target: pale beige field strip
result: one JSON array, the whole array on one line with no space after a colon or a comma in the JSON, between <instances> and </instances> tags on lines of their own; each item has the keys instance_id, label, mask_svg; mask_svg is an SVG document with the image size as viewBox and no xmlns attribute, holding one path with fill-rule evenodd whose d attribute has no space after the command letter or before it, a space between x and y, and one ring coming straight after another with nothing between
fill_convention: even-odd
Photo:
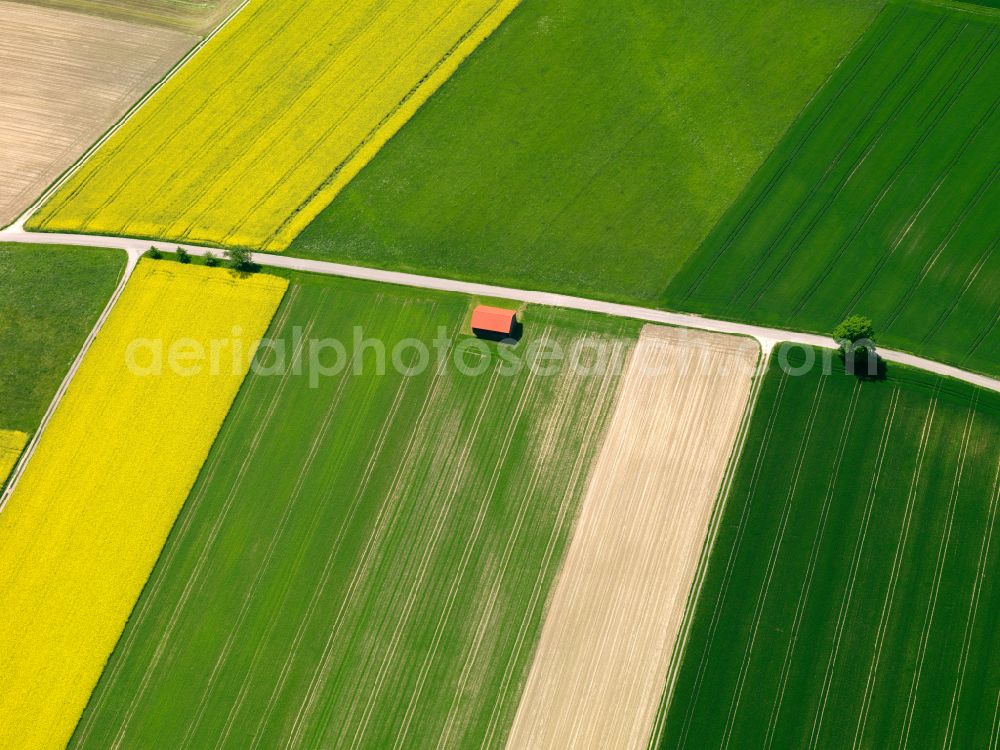
<instances>
[{"instance_id":1,"label":"pale beige field strip","mask_svg":"<svg viewBox=\"0 0 1000 750\"><path fill-rule=\"evenodd\" d=\"M647 325L631 357L609 428L590 481L567 554L550 600L538 646L507 745L510 749L644 748L648 742L711 517L750 394L759 347L752 339Z\"/></svg>"},{"instance_id":2,"label":"pale beige field strip","mask_svg":"<svg viewBox=\"0 0 1000 750\"><path fill-rule=\"evenodd\" d=\"M64 11L0 1L0 226L6 225L27 209L48 185L68 168L197 42L194 37L184 33Z\"/></svg>"}]
</instances>

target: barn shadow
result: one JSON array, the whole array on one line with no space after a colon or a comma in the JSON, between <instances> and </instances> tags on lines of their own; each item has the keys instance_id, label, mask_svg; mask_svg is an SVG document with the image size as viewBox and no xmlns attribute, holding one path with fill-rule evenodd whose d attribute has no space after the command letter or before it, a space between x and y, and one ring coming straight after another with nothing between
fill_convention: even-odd
<instances>
[{"instance_id":1,"label":"barn shadow","mask_svg":"<svg viewBox=\"0 0 1000 750\"><path fill-rule=\"evenodd\" d=\"M472 331L477 338L502 344L515 345L520 341L523 335L523 326L521 322L515 318L510 333L502 333L481 329L473 328Z\"/></svg>"}]
</instances>

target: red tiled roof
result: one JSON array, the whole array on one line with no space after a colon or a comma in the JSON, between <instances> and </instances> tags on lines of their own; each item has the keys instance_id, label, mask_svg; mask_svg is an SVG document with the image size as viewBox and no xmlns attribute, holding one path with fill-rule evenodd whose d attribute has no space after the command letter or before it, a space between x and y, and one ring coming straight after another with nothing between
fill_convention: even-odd
<instances>
[{"instance_id":1,"label":"red tiled roof","mask_svg":"<svg viewBox=\"0 0 1000 750\"><path fill-rule=\"evenodd\" d=\"M481 305L474 308L471 323L472 329L499 333L511 333L517 311Z\"/></svg>"}]
</instances>

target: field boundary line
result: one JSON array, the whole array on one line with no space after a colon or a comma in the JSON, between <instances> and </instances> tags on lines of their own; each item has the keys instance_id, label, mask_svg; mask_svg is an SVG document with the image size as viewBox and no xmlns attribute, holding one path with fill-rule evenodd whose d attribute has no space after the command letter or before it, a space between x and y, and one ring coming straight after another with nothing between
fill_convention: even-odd
<instances>
[{"instance_id":1,"label":"field boundary line","mask_svg":"<svg viewBox=\"0 0 1000 750\"><path fill-rule=\"evenodd\" d=\"M203 569L215 544L222 526L227 518L240 488L245 480L254 456L277 410L278 404L277 400L271 400L250 442L250 448L239 468L221 509L215 518L205 545L196 561L191 575L185 585L165 627L165 635L157 645L150 662L137 689L133 691L127 710L123 717L111 749L115 750L122 746L126 733L141 699L151 682L154 670L161 660L188 600L199 581ZM305 327L304 334L295 355L300 354L305 341L311 333L315 320L315 316ZM287 380L292 373L289 368L282 377Z\"/></svg>"},{"instance_id":2,"label":"field boundary line","mask_svg":"<svg viewBox=\"0 0 1000 750\"><path fill-rule=\"evenodd\" d=\"M901 64L891 79L884 84L880 93L872 99L864 115L848 135L843 140L841 145L818 179L812 182L810 189L798 199L796 209L785 218L778 233L774 236L730 299L730 304L736 306L742 297L747 294L801 216L813 209L813 200L826 186L827 178L834 176L844 162L847 170L826 193L824 201L801 229L766 277L747 307L752 309L779 276L781 272L826 213L893 124L893 119L909 102L938 63L958 37L961 30L957 31L941 49L917 71L917 78L897 104L885 115L882 110L883 105L896 90L901 81L912 71L924 53L935 41L945 22L943 17L925 35ZM885 117L866 141L861 151L852 159L844 159L869 125Z\"/></svg>"},{"instance_id":3,"label":"field boundary line","mask_svg":"<svg viewBox=\"0 0 1000 750\"><path fill-rule=\"evenodd\" d=\"M322 195L327 186L337 182L344 168L350 166L354 157L368 146L388 121L392 120L399 111L404 109L412 97L432 75L446 63L452 54L504 0L497 0L459 39L441 58L434 62L430 69L383 117L348 154L292 211L262 242L262 246L282 249L279 235ZM393 73L419 44L422 39L447 20L462 0L453 0L406 49L395 57L387 67L340 113L315 141L319 143L328 141L338 128L362 105L381 83ZM233 225L223 238L220 244L228 244L234 232L279 191L288 178L314 157L307 151L286 168L280 179L274 180L272 186L258 197ZM322 106L323 98L316 96L309 108ZM390 23L395 23L404 17L400 14L391 19ZM298 123L284 123L290 129L295 129ZM351 73L351 67L342 72L341 77ZM355 60L366 56L364 51L355 56Z\"/></svg>"},{"instance_id":4,"label":"field boundary line","mask_svg":"<svg viewBox=\"0 0 1000 750\"><path fill-rule=\"evenodd\" d=\"M951 106L975 75L977 67L947 100L934 117L924 128L885 181L867 209L840 243L815 280L799 297L793 310L794 315L800 313L839 263L907 169L924 144L935 132L939 123L951 110ZM899 122L899 115L911 101L914 94L922 87L968 26L956 30L953 36L886 119L877 138L871 142L862 159L845 181L838 188L838 193L824 205L818 218L824 218L841 190L877 147L886 133ZM888 251L883 253L859 290L855 292L846 309L853 308L904 240L939 190L951 170L971 140L970 137L945 169L937 182L910 216L910 220L897 235ZM934 111L966 69L966 63L971 60L989 38L985 37L977 46L972 49L916 120L922 123ZM769 285L777 281L782 266L772 274ZM755 305L766 289L754 300ZM989 56L989 49L979 64Z\"/></svg>"},{"instance_id":5,"label":"field boundary line","mask_svg":"<svg viewBox=\"0 0 1000 750\"><path fill-rule=\"evenodd\" d=\"M880 38L875 41L855 69L848 71L847 79L825 105L823 110L800 137L795 147L776 171L767 181L763 189L727 236L719 249L689 285L681 299L686 300L697 291L715 266L730 249L747 224L801 151L812 134L833 108L871 59L881 48L903 16L894 5L895 16L888 20ZM859 36L858 40L819 88L786 131L783 137L787 137L799 123L805 123L808 110L842 68L845 61L850 61L851 53L863 46L869 32L884 14L888 14L888 5L876 17L868 29ZM762 165L744 188L744 192L751 190L757 174L763 174L768 159ZM719 221L726 220L725 214Z\"/></svg>"},{"instance_id":6,"label":"field boundary line","mask_svg":"<svg viewBox=\"0 0 1000 750\"><path fill-rule=\"evenodd\" d=\"M218 468L222 451L229 443L231 432L220 430L218 451L214 447L201 471L181 514L171 531L163 550L129 618L130 627L124 631L115 648L88 705L94 702L95 708L92 712L85 711L75 730L82 733L78 741L79 745L85 745L94 726L94 718L105 700L106 692L100 688L106 678L114 683L130 653L140 626L149 612L150 602L157 597L164 578L158 573L172 563L177 547L169 541L174 538L179 542L187 537L195 511L200 505L205 495L205 488L213 479ZM240 419L249 402L248 398L242 398L242 389L225 420ZM298 288L291 287L282 303L283 311L275 315L275 320L280 328L288 317L288 308L284 306L287 299L289 305L298 293ZM263 409L261 405L257 411L258 416ZM200 481L202 476L206 477L204 484Z\"/></svg>"},{"instance_id":7,"label":"field boundary line","mask_svg":"<svg viewBox=\"0 0 1000 750\"><path fill-rule=\"evenodd\" d=\"M281 516L272 531L264 557L254 576L252 583L245 593L242 603L221 650L216 659L199 699L195 714L189 722L179 747L186 748L199 727L207 707L206 698L214 688L218 674L225 666L237 635L242 628L256 596L258 586L269 570L280 538L284 533L290 518L296 508L308 475L308 471L315 461L321 444L325 441L332 425L335 410L342 397L347 372L345 368L345 377L341 379L336 395L329 400L326 412L313 436L291 494L284 504Z\"/></svg>"},{"instance_id":8,"label":"field boundary line","mask_svg":"<svg viewBox=\"0 0 1000 750\"><path fill-rule=\"evenodd\" d=\"M185 67L204 46L217 36L252 0L243 0L213 29L205 35L137 101L123 114L120 119L96 141L71 165L45 189L37 200L11 224L3 229L23 230L26 222L37 212L46 201L96 153L98 149L116 133L161 89Z\"/></svg>"},{"instance_id":9,"label":"field boundary line","mask_svg":"<svg viewBox=\"0 0 1000 750\"><path fill-rule=\"evenodd\" d=\"M515 643L504 670L500 689L491 711L484 745L492 746L494 734L505 730L500 728L501 714L508 695L521 652L525 645L530 624L541 602L541 610L539 614L539 627L543 627L548 605L548 592L554 590L562 573L563 556L557 557L557 548L561 534L566 533L566 545L570 542L580 505L577 503L576 513L571 514L574 497L584 497L589 487L591 461L586 461L586 452L582 451L577 454L571 476L571 481L567 483L546 546L532 589L532 595L519 624ZM597 424L602 418L598 411L592 412L588 425L588 435L599 429L606 430L613 415L613 406L603 414L603 424ZM609 379L602 386L601 394L606 394L609 387L615 390L611 400L616 405L621 394L622 380ZM622 344L620 348L627 349L626 368L634 355L637 340ZM531 660L526 660L525 682L537 648L537 641L528 646L531 650ZM554 560L556 567L549 588L543 591L543 585ZM511 720L516 716L517 706L515 706ZM439 750L445 746L439 741Z\"/></svg>"},{"instance_id":10,"label":"field boundary line","mask_svg":"<svg viewBox=\"0 0 1000 750\"><path fill-rule=\"evenodd\" d=\"M664 689L654 726L654 731L647 746L647 750L656 750L659 746L666 728L666 720L684 654L689 640L696 608L708 569L709 561L717 539L724 511L728 505L730 492L745 446L752 420L769 366L771 350L762 348L757 365L757 371L747 400L736 440L729 458L721 487L713 509L692 587L689 591L684 614L671 658Z\"/></svg>"},{"instance_id":11,"label":"field boundary line","mask_svg":"<svg viewBox=\"0 0 1000 750\"><path fill-rule=\"evenodd\" d=\"M10 474L6 487L0 497L0 513L4 510L17 485L25 472L31 458L35 452L42 436L71 384L93 342L105 324L123 293L139 261L139 254L134 251L126 250L127 258L119 282L84 342L59 386L39 424Z\"/></svg>"},{"instance_id":12,"label":"field boundary line","mask_svg":"<svg viewBox=\"0 0 1000 750\"><path fill-rule=\"evenodd\" d=\"M415 709L423 691L428 671L436 658L441 639L450 619L462 580L465 576L472 553L481 533L488 509L494 497L503 465L506 461L513 443L514 432L513 425L520 421L537 385L537 379L533 373L528 379L518 398L517 404L512 412L500 450L495 459L494 467L474 522L471 534L466 540L459 566L454 572L444 607L439 614L429 652L424 654L417 682L410 696L406 712L396 734L392 748L405 747L404 743L409 732ZM537 476L540 468L536 465L531 477ZM502 578L505 571L499 570L496 578Z\"/></svg>"}]
</instances>

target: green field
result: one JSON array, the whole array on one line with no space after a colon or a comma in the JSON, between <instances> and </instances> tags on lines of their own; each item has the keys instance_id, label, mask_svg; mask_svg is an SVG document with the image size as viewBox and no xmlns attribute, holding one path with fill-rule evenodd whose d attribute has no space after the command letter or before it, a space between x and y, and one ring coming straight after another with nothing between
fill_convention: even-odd
<instances>
[{"instance_id":1,"label":"green field","mask_svg":"<svg viewBox=\"0 0 1000 750\"><path fill-rule=\"evenodd\" d=\"M745 193L671 285L663 301L668 307L790 328L827 332L850 313L871 316L884 344L983 372L1000 374L1000 210L1000 96L1000 13L976 7L902 3L889 6L865 39L796 124Z\"/></svg>"},{"instance_id":2,"label":"green field","mask_svg":"<svg viewBox=\"0 0 1000 750\"><path fill-rule=\"evenodd\" d=\"M119 251L85 248L0 243L0 429L14 429L30 433L34 431L90 331L114 290L124 267L125 255Z\"/></svg>"},{"instance_id":3,"label":"green field","mask_svg":"<svg viewBox=\"0 0 1000 750\"><path fill-rule=\"evenodd\" d=\"M795 118L880 9L882 0L774 0L765 4L715 0L533 0L523 4L291 246L291 253L387 268L648 303L659 301L670 280L738 195Z\"/></svg>"},{"instance_id":4,"label":"green field","mask_svg":"<svg viewBox=\"0 0 1000 750\"><path fill-rule=\"evenodd\" d=\"M1000 395L918 371L894 366L887 381L863 383L842 373L788 376L772 360L709 562L660 745L664 748L769 747L781 748L994 747L998 731L1000 593L994 573L1000 568L1000 545L995 535L1000 489Z\"/></svg>"},{"instance_id":5,"label":"green field","mask_svg":"<svg viewBox=\"0 0 1000 750\"><path fill-rule=\"evenodd\" d=\"M328 747L341 744L370 747L502 746L537 637L542 610L617 389L618 375L505 376L496 360L478 377L463 376L453 364L410 377L372 374L376 356L367 352L363 377L348 370L310 385L309 369L249 376L74 736L71 747ZM391 346L409 337L429 342L443 325L451 348L469 340L458 331L470 301L463 297L348 281L293 275L293 283L272 327L272 337L288 342L288 364L299 340L334 337L351 345L354 325ZM638 334L638 323L531 307L518 353L541 339L569 344L587 334L627 354ZM269 368L277 362L273 351L261 360ZM322 359L332 365L332 349Z\"/></svg>"}]
</instances>

